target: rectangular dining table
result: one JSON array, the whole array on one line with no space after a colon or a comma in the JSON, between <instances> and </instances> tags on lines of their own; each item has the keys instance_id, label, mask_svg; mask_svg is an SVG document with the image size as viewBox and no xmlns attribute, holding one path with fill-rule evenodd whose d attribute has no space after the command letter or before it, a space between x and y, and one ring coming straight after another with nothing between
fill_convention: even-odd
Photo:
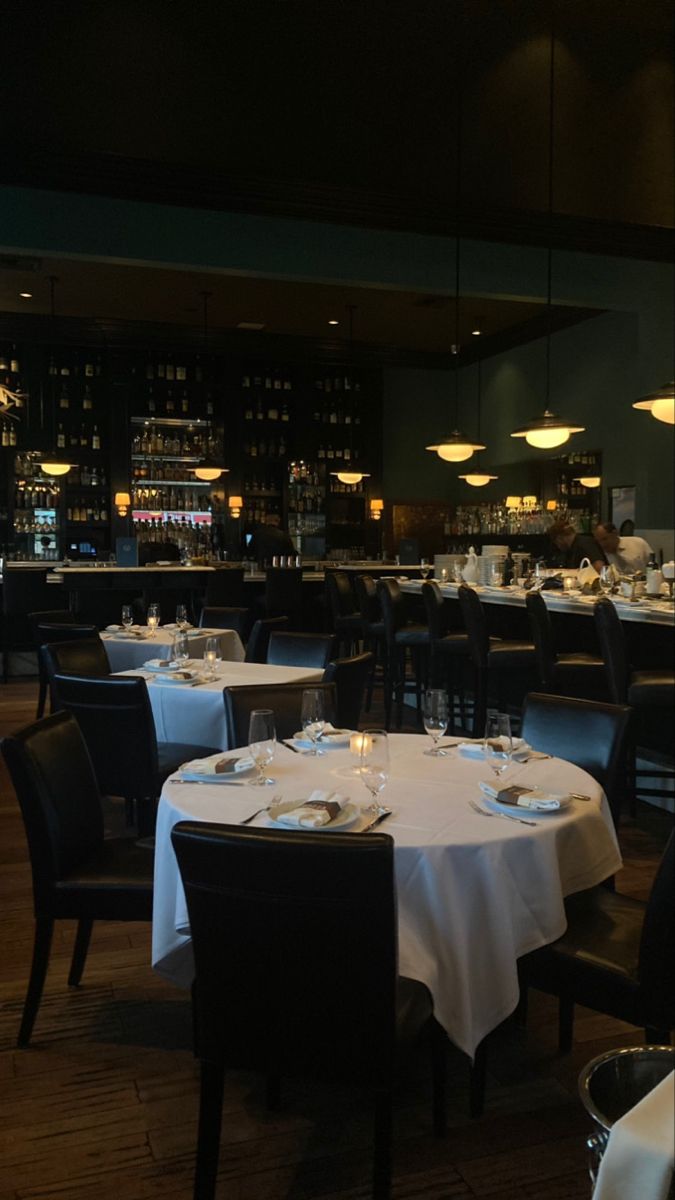
<instances>
[{"instance_id":1,"label":"rectangular dining table","mask_svg":"<svg viewBox=\"0 0 675 1200\"><path fill-rule=\"evenodd\" d=\"M136 632L131 634L106 630L101 633L111 667L111 672L116 673L142 666L148 659L171 659L174 641L178 626L160 626L153 635L147 626L134 627ZM239 634L234 630L196 628L187 630L189 650L192 659L203 659L207 637L217 635L223 660L242 662L245 656L245 650Z\"/></svg>"},{"instance_id":2,"label":"rectangular dining table","mask_svg":"<svg viewBox=\"0 0 675 1200\"><path fill-rule=\"evenodd\" d=\"M432 995L435 1015L454 1043L471 1056L483 1038L514 1010L519 997L517 958L561 936L566 926L564 897L603 881L620 867L621 861L608 803L598 783L578 767L554 758L512 765L507 779L589 796L587 800L573 799L564 810L545 814L520 813L534 824L481 816L470 807L470 800L483 800L477 784L489 774L483 762L463 757L455 750L443 758L426 757L422 751L430 745L423 735L390 734L391 774L381 798L394 812L377 830L394 838L400 974L424 982ZM153 965L166 979L188 987L194 974L185 898L169 835L174 824L185 818L237 825L279 793L284 800L305 799L314 788L337 790L355 804L356 816L351 828L357 837L366 820L360 810L370 801L348 749L330 749L320 758L297 754L281 745L269 769L276 786L261 788L244 782L195 784L167 781L163 788L157 816L153 929ZM254 825L272 825L269 816L261 813Z\"/></svg>"},{"instance_id":3,"label":"rectangular dining table","mask_svg":"<svg viewBox=\"0 0 675 1200\"><path fill-rule=\"evenodd\" d=\"M116 673L138 675L146 678L157 738L161 741L191 743L228 749L228 741L223 698L223 691L226 686L321 682L324 670L304 667L292 667L240 662L222 662L215 679L193 685L174 682L164 675L140 667Z\"/></svg>"}]
</instances>

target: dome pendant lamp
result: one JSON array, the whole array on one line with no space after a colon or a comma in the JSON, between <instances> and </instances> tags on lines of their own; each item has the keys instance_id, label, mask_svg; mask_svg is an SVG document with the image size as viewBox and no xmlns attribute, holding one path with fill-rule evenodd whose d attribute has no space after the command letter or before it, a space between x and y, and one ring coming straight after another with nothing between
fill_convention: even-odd
<instances>
[{"instance_id":1,"label":"dome pendant lamp","mask_svg":"<svg viewBox=\"0 0 675 1200\"><path fill-rule=\"evenodd\" d=\"M483 469L476 463L472 471L458 477L473 487L481 487L485 486L492 481L499 479L497 475L489 473ZM480 442L481 430L481 399L482 383L481 374L482 364L480 359L478 365L478 394L477 403L478 425L478 438Z\"/></svg>"},{"instance_id":2,"label":"dome pendant lamp","mask_svg":"<svg viewBox=\"0 0 675 1200\"><path fill-rule=\"evenodd\" d=\"M512 432L511 436L515 438L524 438L529 445L539 449L551 449L565 444L572 434L583 432L585 427L558 416L549 410L550 388L550 369L552 328L552 244L553 198L554 99L555 35L555 30L552 17L550 45L549 102L548 205L549 241L547 256L547 311L545 410L542 416L531 421Z\"/></svg>"},{"instance_id":3,"label":"dome pendant lamp","mask_svg":"<svg viewBox=\"0 0 675 1200\"><path fill-rule=\"evenodd\" d=\"M39 464L41 470L44 474L57 477L66 475L74 464L70 457L56 449L58 440L56 432L56 394L53 382L52 381L51 396L52 420L52 444L50 450L44 453L41 457ZM56 319L55 306L55 286L58 281L57 277L52 275L49 279L50 289L50 313L52 329L55 330Z\"/></svg>"},{"instance_id":4,"label":"dome pendant lamp","mask_svg":"<svg viewBox=\"0 0 675 1200\"><path fill-rule=\"evenodd\" d=\"M358 470L351 465L354 460L353 431L354 422L352 420L350 427L349 464L340 470L329 472L344 484L354 486L360 484L364 478L370 478L370 472ZM351 303L348 307L349 317L349 339L350 355L353 359L353 325L355 306Z\"/></svg>"},{"instance_id":5,"label":"dome pendant lamp","mask_svg":"<svg viewBox=\"0 0 675 1200\"><path fill-rule=\"evenodd\" d=\"M671 381L654 392L633 403L633 408L650 412L652 416L659 421L671 425L675 424L675 382Z\"/></svg>"}]
</instances>

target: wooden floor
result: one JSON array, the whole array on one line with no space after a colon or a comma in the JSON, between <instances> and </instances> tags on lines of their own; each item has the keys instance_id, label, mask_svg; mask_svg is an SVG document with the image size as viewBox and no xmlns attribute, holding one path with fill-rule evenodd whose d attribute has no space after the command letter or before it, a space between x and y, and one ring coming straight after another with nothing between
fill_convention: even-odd
<instances>
[{"instance_id":1,"label":"wooden floor","mask_svg":"<svg viewBox=\"0 0 675 1200\"><path fill-rule=\"evenodd\" d=\"M150 930L144 925L100 925L95 928L82 987L68 990L65 977L73 936L73 923L62 922L56 938L48 981L31 1048L18 1052L15 1043L33 939L30 877L21 819L4 768L0 766L1 955L0 960L0 1200L145 1200L187 1200L191 1195L197 1107L197 1071L190 1047L190 1018L187 997L155 976L150 967ZM466 1062L458 1052L448 1054L451 1098L448 1136L438 1141L431 1136L427 1061L414 1062L398 1088L396 1123L394 1200L482 1197L486 1200L573 1200L591 1195L585 1160L585 1138L590 1126L575 1093L579 1069L598 1052L642 1040L636 1030L589 1012L578 1013L574 1054L557 1056L554 1004L543 996L532 996L527 1032L507 1022L493 1037L486 1114L476 1122L466 1117ZM302 1085L289 1086L282 1112L266 1113L259 1081L246 1074L232 1074L226 1088L218 1197L234 1200L355 1200L369 1195L371 1152L370 1111L354 1095ZM618 880L620 889L645 898L671 819L646 808L621 833L626 866ZM34 681L18 681L0 689L0 733L4 735L33 719L36 688Z\"/></svg>"}]
</instances>

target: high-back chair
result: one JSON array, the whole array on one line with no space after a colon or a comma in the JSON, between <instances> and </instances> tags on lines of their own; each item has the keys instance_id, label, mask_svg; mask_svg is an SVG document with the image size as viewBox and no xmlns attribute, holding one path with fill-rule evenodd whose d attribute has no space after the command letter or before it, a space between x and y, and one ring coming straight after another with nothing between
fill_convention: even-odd
<instances>
[{"instance_id":1,"label":"high-back chair","mask_svg":"<svg viewBox=\"0 0 675 1200\"><path fill-rule=\"evenodd\" d=\"M454 729L454 696L458 695L462 724L464 724L464 667L469 655L469 642L467 633L463 630L451 630L448 615L449 610L438 583L434 580L423 581L421 589L430 639L430 665L429 680L432 687L446 686L452 700L451 709L452 724Z\"/></svg>"},{"instance_id":2,"label":"high-back chair","mask_svg":"<svg viewBox=\"0 0 675 1200\"><path fill-rule=\"evenodd\" d=\"M602 658L585 652L557 652L549 610L541 593L529 591L526 597L526 605L531 632L536 652L540 686L548 692L590 699L607 699L608 695Z\"/></svg>"},{"instance_id":3,"label":"high-back chair","mask_svg":"<svg viewBox=\"0 0 675 1200\"><path fill-rule=\"evenodd\" d=\"M289 619L285 616L270 618L264 618L256 621L253 626L246 647L245 662L266 663L269 639L272 632L278 630L287 630L289 626Z\"/></svg>"},{"instance_id":4,"label":"high-back chair","mask_svg":"<svg viewBox=\"0 0 675 1200\"><path fill-rule=\"evenodd\" d=\"M244 568L232 567L218 567L207 579L205 604L209 607L244 607Z\"/></svg>"},{"instance_id":5,"label":"high-back chair","mask_svg":"<svg viewBox=\"0 0 675 1200\"><path fill-rule=\"evenodd\" d=\"M493 693L500 708L505 707L507 698L519 705L536 677L536 651L533 643L517 640L499 640L490 638L484 608L475 590L464 583L457 588L460 607L469 642L469 655L473 670L474 709L473 716L473 737L484 735L489 691Z\"/></svg>"},{"instance_id":6,"label":"high-back chair","mask_svg":"<svg viewBox=\"0 0 675 1200\"><path fill-rule=\"evenodd\" d=\"M303 596L302 569L294 567L272 567L265 570L266 579L264 601L267 618L273 617L286 616L292 628L302 628L303 606Z\"/></svg>"},{"instance_id":7,"label":"high-back chair","mask_svg":"<svg viewBox=\"0 0 675 1200\"><path fill-rule=\"evenodd\" d=\"M195 961L194 1007L196 1048L202 1070L194 1195L203 1200L213 1200L218 1164L225 1068L261 1071L274 1086L285 1076L309 1077L366 1089L373 1096L375 1115L373 1196L383 1200L390 1194L392 1098L397 1027L406 1043L412 1042L432 1021L430 997L423 984L397 978L397 936L392 839L385 835L346 836L180 822L171 834L186 897ZM442 1039L436 1036L434 1114L437 1133L444 1127ZM361 998L357 1020L344 1022L357 996ZM308 1014L316 1014L310 1037L307 1032Z\"/></svg>"},{"instance_id":8,"label":"high-back chair","mask_svg":"<svg viewBox=\"0 0 675 1200\"><path fill-rule=\"evenodd\" d=\"M201 609L199 624L199 628L232 629L238 633L244 643L248 640L251 627L252 610L244 607L216 606L206 606Z\"/></svg>"},{"instance_id":9,"label":"high-back chair","mask_svg":"<svg viewBox=\"0 0 675 1200\"><path fill-rule=\"evenodd\" d=\"M68 608L61 610L52 610L28 613L28 621L31 629L38 667L39 683L39 691L36 715L36 719L42 718L44 712L48 688L48 682L40 653L40 647L47 641L56 641L61 635L59 631L56 638L42 636L42 628L46 626L52 630L56 629L60 631L65 627L75 628L76 622L74 615Z\"/></svg>"},{"instance_id":10,"label":"high-back chair","mask_svg":"<svg viewBox=\"0 0 675 1200\"><path fill-rule=\"evenodd\" d=\"M57 919L77 920L78 926L68 980L69 986L77 986L81 979L94 920L129 921L150 920L152 915L153 857L128 838L105 838L100 795L87 749L76 721L69 713L59 712L2 740L2 750L20 805L28 842L32 874L35 923L35 936L31 971L18 1039L19 1047L28 1045L39 1006L48 966L54 923Z\"/></svg>"},{"instance_id":11,"label":"high-back chair","mask_svg":"<svg viewBox=\"0 0 675 1200\"><path fill-rule=\"evenodd\" d=\"M78 722L93 764L100 791L105 795L121 796L126 800L129 818L135 804L139 835L145 837L153 834L156 808L163 781L185 761L217 753L219 748L187 743L157 742L153 717L145 679L137 676L82 677L57 673L52 680L58 707L71 713Z\"/></svg>"},{"instance_id":12,"label":"high-back chair","mask_svg":"<svg viewBox=\"0 0 675 1200\"><path fill-rule=\"evenodd\" d=\"M354 589L362 623L363 650L373 653L372 673L368 682L365 705L365 712L370 710L373 690L376 680L383 681L385 676L386 650L385 632L375 579L371 575L359 574L354 577Z\"/></svg>"},{"instance_id":13,"label":"high-back chair","mask_svg":"<svg viewBox=\"0 0 675 1200\"><path fill-rule=\"evenodd\" d=\"M39 657L42 671L49 687L51 708L55 712L58 707L53 681L56 674L72 674L92 676L106 676L110 674L110 664L104 642L95 626L64 626L46 630L40 635L50 639L40 642Z\"/></svg>"},{"instance_id":14,"label":"high-back chair","mask_svg":"<svg viewBox=\"0 0 675 1200\"><path fill-rule=\"evenodd\" d=\"M560 939L527 955L518 962L523 984L559 996L559 1044L562 1051L572 1049L574 1005L579 1004L643 1028L648 1044L667 1044L675 1024L675 833L671 833L646 903L601 887L593 888L569 897L566 903L568 927Z\"/></svg>"},{"instance_id":15,"label":"high-back chair","mask_svg":"<svg viewBox=\"0 0 675 1200\"><path fill-rule=\"evenodd\" d=\"M337 693L335 718L336 726L354 730L358 729L367 681L372 677L374 658L372 653L367 652L352 657L336 660L328 664L323 676L323 683L334 683Z\"/></svg>"},{"instance_id":16,"label":"high-back chair","mask_svg":"<svg viewBox=\"0 0 675 1200\"><path fill-rule=\"evenodd\" d=\"M306 682L269 685L239 685L225 688L223 694L229 747L247 746L250 715L254 709L270 709L274 712L277 741L289 739L301 729L302 696L304 691L309 688L323 691L325 696L325 715L333 724L336 705L335 684Z\"/></svg>"},{"instance_id":17,"label":"high-back chair","mask_svg":"<svg viewBox=\"0 0 675 1200\"><path fill-rule=\"evenodd\" d=\"M427 679L430 638L428 626L407 622L404 600L398 581L393 578L380 578L376 585L382 613L386 651L384 685L385 727L390 728L392 704L396 703L397 727L401 728L402 708L406 691L415 691L417 716L421 722L421 694ZM407 680L407 657L409 651L412 660L413 680Z\"/></svg>"},{"instance_id":18,"label":"high-back chair","mask_svg":"<svg viewBox=\"0 0 675 1200\"><path fill-rule=\"evenodd\" d=\"M352 585L349 573L341 570L330 570L325 573L325 590L330 627L335 635L338 645L338 650L350 654L356 651L363 636L363 623Z\"/></svg>"},{"instance_id":19,"label":"high-back chair","mask_svg":"<svg viewBox=\"0 0 675 1200\"><path fill-rule=\"evenodd\" d=\"M47 609L48 604L53 601L52 588L47 582L48 567L43 569L16 566L5 563L0 594L0 602L2 606L2 620L0 628L3 663L3 683L8 681L10 670L10 656L12 649L29 649L32 644L29 614L38 610Z\"/></svg>"},{"instance_id":20,"label":"high-back chair","mask_svg":"<svg viewBox=\"0 0 675 1200\"><path fill-rule=\"evenodd\" d=\"M268 639L267 664L289 666L325 668L329 662L335 649L335 639L332 634L298 633L283 631L273 631Z\"/></svg>"},{"instance_id":21,"label":"high-back chair","mask_svg":"<svg viewBox=\"0 0 675 1200\"><path fill-rule=\"evenodd\" d=\"M615 825L618 826L623 795L626 760L628 751L631 710L628 706L530 692L526 698L523 710L521 730L522 737L534 749L574 763L593 776L605 791Z\"/></svg>"}]
</instances>

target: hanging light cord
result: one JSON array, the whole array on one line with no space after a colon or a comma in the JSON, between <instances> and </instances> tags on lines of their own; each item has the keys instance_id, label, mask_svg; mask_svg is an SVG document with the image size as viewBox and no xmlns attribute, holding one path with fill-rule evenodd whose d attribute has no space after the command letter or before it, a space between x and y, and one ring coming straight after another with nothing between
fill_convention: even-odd
<instances>
[{"instance_id":1,"label":"hanging light cord","mask_svg":"<svg viewBox=\"0 0 675 1200\"><path fill-rule=\"evenodd\" d=\"M455 334L453 351L455 358L454 371L455 429L459 430L459 382L460 322L459 318L460 304L460 250L462 139L462 82L461 67L462 59L461 50L463 23L462 18L462 6L460 2L457 8L456 52L456 115L457 131L456 135L455 214L456 233L455 274Z\"/></svg>"},{"instance_id":2,"label":"hanging light cord","mask_svg":"<svg viewBox=\"0 0 675 1200\"><path fill-rule=\"evenodd\" d=\"M554 80L555 58L555 0L552 0L551 7L549 72L548 150L547 200L548 220L547 283L547 323L545 409L549 410L550 393L552 322L552 252L553 218L554 116Z\"/></svg>"}]
</instances>

